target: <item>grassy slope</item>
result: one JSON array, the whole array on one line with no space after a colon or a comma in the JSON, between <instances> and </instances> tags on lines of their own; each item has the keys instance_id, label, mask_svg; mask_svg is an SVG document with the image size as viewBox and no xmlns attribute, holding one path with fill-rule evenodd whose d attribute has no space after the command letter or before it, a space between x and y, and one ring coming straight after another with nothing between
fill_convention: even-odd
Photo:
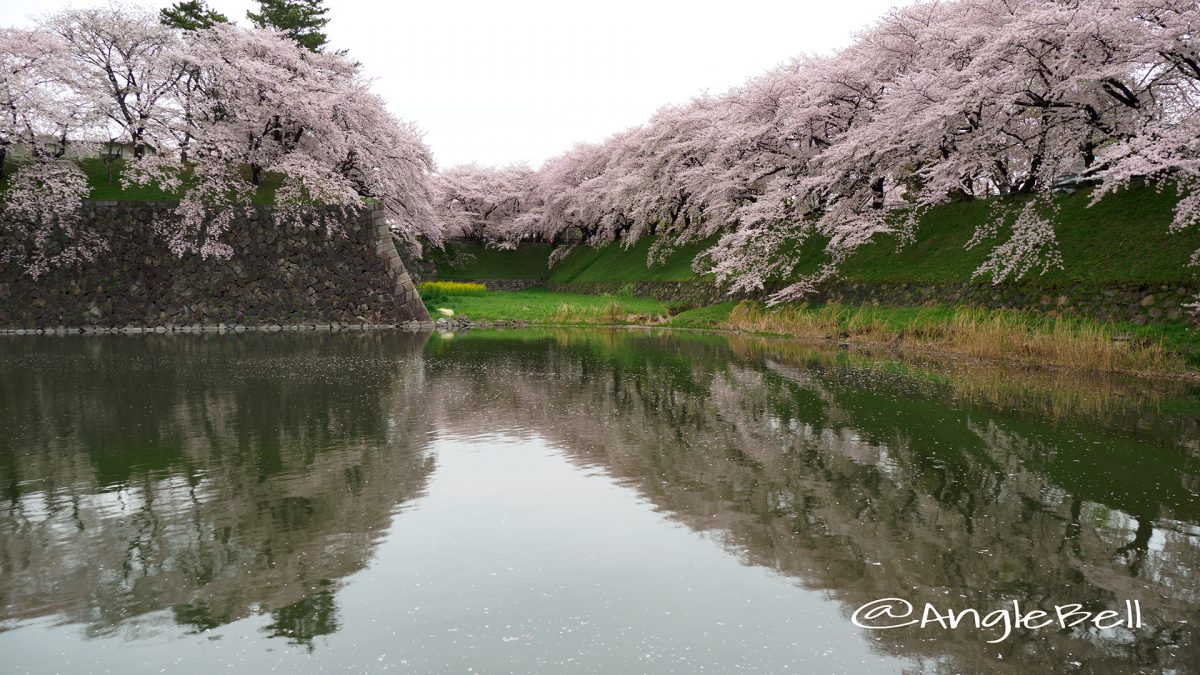
<instances>
[{"instance_id":1,"label":"grassy slope","mask_svg":"<svg viewBox=\"0 0 1200 675\"><path fill-rule=\"evenodd\" d=\"M675 282L692 280L697 276L692 267L692 260L711 243L699 243L681 247L660 264L651 267L647 266L648 255L653 242L651 238L642 238L627 250L615 245L598 248L579 246L566 258L553 268L549 277L550 281L560 283L613 282L638 281L668 281Z\"/></svg>"},{"instance_id":2,"label":"grassy slope","mask_svg":"<svg viewBox=\"0 0 1200 675\"><path fill-rule=\"evenodd\" d=\"M91 189L90 198L96 200L123 201L171 201L179 199L179 193L165 191L155 186L136 186L126 189L121 186L121 176L124 160L114 161L111 166L101 159L81 159L80 164L88 178ZM271 204L274 199L274 192L282 182L282 174L265 174L262 178L258 191L253 200L256 204ZM19 166L9 160L6 164L6 179L0 182L0 192L7 187L7 180ZM248 178L249 172L248 167L243 167L243 172Z\"/></svg>"},{"instance_id":3,"label":"grassy slope","mask_svg":"<svg viewBox=\"0 0 1200 675\"><path fill-rule=\"evenodd\" d=\"M1065 266L1025 280L1041 285L1115 281L1171 283L1194 279L1198 269L1187 265L1190 254L1200 248L1200 227L1174 234L1169 231L1175 197L1172 191L1161 193L1146 189L1134 189L1112 195L1089 208L1089 194L1081 192L1059 198L1056 230ZM697 278L690 260L706 246L696 244L679 251L663 265L647 269L645 262L651 241L644 238L627 251L615 245L599 248L579 247L551 270L544 265L552 247L547 244L529 244L516 251L494 251L473 243L456 243L434 258L441 279L544 279L560 283L657 281L685 281ZM945 204L924 215L916 242L897 250L895 238L882 236L850 257L842 268L843 278L849 281L902 282L965 282L986 258L992 240L970 250L965 247L976 227L988 220L994 201ZM822 258L822 241L812 240L802 250L801 272L814 270ZM1006 203L1010 210L1020 206L1019 200ZM475 257L464 261L461 252ZM450 263L460 259L458 270Z\"/></svg>"},{"instance_id":4,"label":"grassy slope","mask_svg":"<svg viewBox=\"0 0 1200 675\"><path fill-rule=\"evenodd\" d=\"M1160 193L1146 189L1135 189L1113 194L1089 208L1090 195L1080 192L1058 198L1059 213L1053 218L1065 268L1051 270L1044 275L1028 277L1031 282L1047 284L1120 281L1141 282L1176 282L1194 278L1197 270L1187 264L1191 253L1200 247L1200 230L1169 233L1175 199L1174 191ZM964 248L977 226L987 221L993 201L947 204L931 210L923 219L915 242L897 251L894 237L881 237L851 256L841 268L845 279L852 281L948 282L969 280L997 240L969 249ZM821 242L812 242L804 251L803 269L813 269L819 259Z\"/></svg>"},{"instance_id":5,"label":"grassy slope","mask_svg":"<svg viewBox=\"0 0 1200 675\"><path fill-rule=\"evenodd\" d=\"M1060 198L1056 226L1065 268L1027 279L1040 285L1117 281L1171 283L1195 279L1197 268L1186 265L1192 252L1200 248L1200 227L1177 233L1169 232L1175 193L1136 189L1112 195L1089 209L1089 195L1082 192ZM692 258L707 246L699 243L683 248L662 264L647 268L646 259L652 240L642 239L626 250L614 245L598 248L580 246L552 269L546 266L553 244L527 244L514 251L496 251L472 242L451 242L446 251L431 254L441 279L537 279L563 283L655 281L689 281L697 276L691 268ZM850 281L902 282L943 282L966 281L987 256L988 244L968 250L965 246L976 226L987 220L993 201L941 205L924 216L917 241L898 250L893 237L881 237L849 258L842 268L843 278ZM82 161L95 200L171 200L178 196L153 187L120 188L121 161L114 162L111 181L107 164L97 158ZM814 270L822 257L822 242L813 240L804 246L800 271ZM267 175L254 202L271 203L282 176ZM16 168L11 159L5 167L9 173Z\"/></svg>"},{"instance_id":6,"label":"grassy slope","mask_svg":"<svg viewBox=\"0 0 1200 675\"><path fill-rule=\"evenodd\" d=\"M707 245L697 244L681 248L661 264L647 267L648 254L653 241L648 238L638 241L628 251L615 244L598 248L578 246L565 258L552 268L548 267L548 257L556 246L544 243L525 244L515 250L500 250L488 248L477 242L456 241L448 243L444 251L432 251L431 258L437 267L439 279L518 279L539 280L564 283L655 281L686 281L696 278L690 263Z\"/></svg>"},{"instance_id":7,"label":"grassy slope","mask_svg":"<svg viewBox=\"0 0 1200 675\"><path fill-rule=\"evenodd\" d=\"M545 280L549 275L547 261L554 245L542 243L528 243L515 250L500 250L487 248L477 242L452 241L447 243L444 250L431 249L429 254L438 271L437 278L446 280L513 279Z\"/></svg>"}]
</instances>

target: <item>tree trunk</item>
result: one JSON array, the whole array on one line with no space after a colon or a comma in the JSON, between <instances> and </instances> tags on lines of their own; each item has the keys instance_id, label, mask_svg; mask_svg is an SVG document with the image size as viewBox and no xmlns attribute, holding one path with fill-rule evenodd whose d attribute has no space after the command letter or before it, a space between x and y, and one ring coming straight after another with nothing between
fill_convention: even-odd
<instances>
[{"instance_id":1,"label":"tree trunk","mask_svg":"<svg viewBox=\"0 0 1200 675\"><path fill-rule=\"evenodd\" d=\"M1020 183L1017 189L1018 192L1024 194L1032 193L1038 185L1038 172L1043 161L1043 156L1039 153L1032 157L1028 174Z\"/></svg>"},{"instance_id":2,"label":"tree trunk","mask_svg":"<svg viewBox=\"0 0 1200 675\"><path fill-rule=\"evenodd\" d=\"M0 180L3 180L6 176L6 169L5 165L7 150L7 144L2 144L4 145L0 145Z\"/></svg>"},{"instance_id":3,"label":"tree trunk","mask_svg":"<svg viewBox=\"0 0 1200 675\"><path fill-rule=\"evenodd\" d=\"M250 164L251 174L251 181L253 185L258 186L260 185L261 176L262 172L262 166L255 164Z\"/></svg>"},{"instance_id":4,"label":"tree trunk","mask_svg":"<svg viewBox=\"0 0 1200 675\"><path fill-rule=\"evenodd\" d=\"M872 203L871 205L873 209L882 209L884 206L884 195L885 178L881 176L873 181L872 182L870 187L872 192Z\"/></svg>"},{"instance_id":5,"label":"tree trunk","mask_svg":"<svg viewBox=\"0 0 1200 675\"><path fill-rule=\"evenodd\" d=\"M1084 168L1091 168L1094 163L1096 158L1095 151L1098 145L1090 141L1087 141L1081 145L1081 151L1083 156Z\"/></svg>"}]
</instances>

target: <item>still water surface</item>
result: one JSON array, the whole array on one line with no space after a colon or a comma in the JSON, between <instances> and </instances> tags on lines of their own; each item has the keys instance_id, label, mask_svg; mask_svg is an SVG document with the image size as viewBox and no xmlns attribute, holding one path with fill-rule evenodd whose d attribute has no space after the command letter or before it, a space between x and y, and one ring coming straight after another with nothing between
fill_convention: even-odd
<instances>
[{"instance_id":1,"label":"still water surface","mask_svg":"<svg viewBox=\"0 0 1200 675\"><path fill-rule=\"evenodd\" d=\"M1101 380L815 352L789 342L667 333L566 331L474 332L466 335L372 334L6 338L0 345L0 656L4 672L314 671L489 672L1014 672L1196 672L1200 665L1200 394L1185 385ZM1142 606L1142 628L1019 629L997 644L998 630L968 626L867 632L850 621L855 607L890 595L947 609L1044 608L1076 602L1095 610Z\"/></svg>"}]
</instances>

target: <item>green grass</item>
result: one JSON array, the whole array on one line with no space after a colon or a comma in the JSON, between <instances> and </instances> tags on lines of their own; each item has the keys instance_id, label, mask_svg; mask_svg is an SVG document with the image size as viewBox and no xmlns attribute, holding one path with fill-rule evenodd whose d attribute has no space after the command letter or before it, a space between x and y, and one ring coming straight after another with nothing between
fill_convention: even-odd
<instances>
[{"instance_id":1,"label":"green grass","mask_svg":"<svg viewBox=\"0 0 1200 675\"><path fill-rule=\"evenodd\" d=\"M1200 248L1200 227L1174 234L1168 231L1176 198L1175 191L1132 188L1109 196L1091 208L1087 191L1057 198L1060 209L1054 218L1065 268L1027 277L1024 282L1044 288L1083 283L1175 283L1196 280L1197 268L1187 265L1191 253ZM653 240L645 237L626 250L615 244L597 248L580 245L553 269L546 265L554 244L530 243L508 251L490 249L477 242L451 242L444 251L432 251L431 256L441 279L528 279L567 284L574 283L656 281L679 282L697 279L691 262L711 241L685 246L661 264L647 268L646 259ZM942 283L969 281L996 240L968 250L965 246L977 226L988 219L995 200L942 204L923 215L916 242L898 249L895 237L882 235L853 254L840 269L845 281ZM93 200L174 200L179 196L151 186L123 189L119 182L124 163L121 159L110 165L98 158L80 162L90 182ZM815 270L823 258L823 242L815 238L802 246L798 273ZM262 204L271 203L284 176L266 174L253 201ZM1023 197L1004 202L1012 212L1021 206ZM17 166L10 159L5 166L9 175Z\"/></svg>"},{"instance_id":2,"label":"green grass","mask_svg":"<svg viewBox=\"0 0 1200 675\"><path fill-rule=\"evenodd\" d=\"M92 200L109 201L177 201L181 193L165 191L155 186L134 186L128 189L122 188L121 177L125 164L124 160L115 160L111 164L98 158L80 159L79 164L87 176L91 192L89 196ZM273 204L275 191L282 183L284 178L282 174L266 173L261 178L259 187L252 200L255 204ZM11 160L5 163L5 180L0 181L0 192L6 188L8 180L19 165ZM249 167L240 167L245 178L249 179ZM185 172L184 185L188 185L189 177Z\"/></svg>"},{"instance_id":3,"label":"green grass","mask_svg":"<svg viewBox=\"0 0 1200 675\"><path fill-rule=\"evenodd\" d=\"M580 245L551 269L547 263L555 245L547 243L527 243L514 250L502 250L486 247L481 242L457 241L448 243L444 250L431 252L431 258L438 270L438 278L447 280L486 279L508 280L517 279L570 283L657 281L676 282L694 280L697 276L691 267L693 259L710 243L692 244L681 248L661 263L648 268L647 258L654 239L644 237L627 250L616 244L596 248Z\"/></svg>"},{"instance_id":4,"label":"green grass","mask_svg":"<svg viewBox=\"0 0 1200 675\"><path fill-rule=\"evenodd\" d=\"M439 306L451 309L459 316L482 321L526 321L536 323L645 323L656 317L666 317L669 313L666 303L653 299L609 296L600 296L532 290L522 291L495 291L479 296L446 296Z\"/></svg>"},{"instance_id":5,"label":"green grass","mask_svg":"<svg viewBox=\"0 0 1200 675\"><path fill-rule=\"evenodd\" d=\"M119 160L109 163L99 159L86 159L79 163L88 177L88 181L91 188L91 198L97 200L146 201L166 201L179 199L178 193L173 193L162 190L155 186L135 186L129 189L122 189L121 180L125 161ZM111 180L109 173L111 167Z\"/></svg>"},{"instance_id":6,"label":"green grass","mask_svg":"<svg viewBox=\"0 0 1200 675\"><path fill-rule=\"evenodd\" d=\"M1089 193L1081 192L1057 198L1056 230L1065 268L1027 277L1023 282L1041 289L1091 283L1175 283L1195 281L1198 268L1187 265L1191 253L1200 248L1200 227L1173 234L1168 231L1177 197L1173 189L1132 188L1109 196L1089 208ZM697 279L691 262L711 241L685 246L661 264L647 268L646 259L653 240L645 237L626 250L615 244L597 248L580 245L553 269L546 265L554 244L530 243L508 251L490 249L477 242L451 242L444 251L430 252L440 279L528 279L567 284L646 281L679 282ZM841 267L842 280L852 282L890 282L943 283L967 281L986 258L993 240L969 250L964 247L978 225L988 220L995 200L943 204L924 214L916 241L898 249L896 238L885 234L858 250ZM93 200L173 200L179 197L152 186L121 189L120 178L124 162L119 160L110 165L96 158L80 162L90 182ZM815 238L802 246L798 274L816 269L823 258L823 242ZM253 201L262 204L271 203L284 176L266 174ZM1013 212L1021 206L1023 197L1002 202ZM10 174L17 166L9 159L5 170Z\"/></svg>"},{"instance_id":7,"label":"green grass","mask_svg":"<svg viewBox=\"0 0 1200 675\"><path fill-rule=\"evenodd\" d=\"M672 317L671 323L672 327L689 328L720 328L726 323L733 308L737 306L738 302L726 302L709 306L687 310Z\"/></svg>"},{"instance_id":8,"label":"green grass","mask_svg":"<svg viewBox=\"0 0 1200 675\"><path fill-rule=\"evenodd\" d=\"M1121 282L1142 283L1174 283L1195 280L1198 269L1187 264L1191 253L1200 248L1200 227L1174 234L1168 231L1176 198L1173 188L1162 192L1135 187L1109 196L1091 208L1087 191L1056 198L1060 210L1054 218L1065 269L1027 276L1022 282L1041 287L1060 287L1068 284ZM545 266L552 244L525 244L515 251L494 251L475 243L452 243L446 254L434 257L440 279L538 279L561 283L649 281L688 281L698 278L691 266L693 258L712 242L686 246L661 265L647 268L645 259L653 240L646 238L627 250L616 244L595 248L580 246L551 270ZM942 204L923 215L916 241L898 249L895 236L881 236L852 255L841 268L842 278L850 282L897 282L942 283L969 281L998 239L967 249L966 245L977 227L989 219L995 200ZM823 259L824 242L815 237L802 247L798 274L814 271ZM1002 203L1013 212L1023 204L1023 197Z\"/></svg>"},{"instance_id":9,"label":"green grass","mask_svg":"<svg viewBox=\"0 0 1200 675\"><path fill-rule=\"evenodd\" d=\"M692 262L697 255L710 246L712 242L694 243L680 248L661 263L651 267L647 266L648 253L655 240L647 237L639 240L627 250L616 244L595 248L581 245L551 270L548 281L559 283L658 281L677 282L693 280L698 276L692 268Z\"/></svg>"},{"instance_id":10,"label":"green grass","mask_svg":"<svg viewBox=\"0 0 1200 675\"><path fill-rule=\"evenodd\" d=\"M546 280L550 273L547 262L554 245L546 243L527 243L514 250L501 250L485 247L481 242L467 241L453 241L447 243L443 250L431 249L430 258L437 268L439 280L458 280L492 279L501 280Z\"/></svg>"},{"instance_id":11,"label":"green grass","mask_svg":"<svg viewBox=\"0 0 1200 675\"><path fill-rule=\"evenodd\" d=\"M734 329L753 332L896 346L902 343L987 359L1010 359L1088 370L1114 370L1172 372L1200 367L1200 339L1182 323L1141 326L1109 324L1078 318L1051 318L1036 313L943 306L925 307L897 307L788 304L772 308L749 302L727 302L670 315L669 303L646 298L554 292L535 289L509 292L496 291L476 296L441 296L431 310L443 307L453 310L456 315L478 321L524 321L536 324L645 324L687 328ZM1114 342L1112 336L1125 331L1133 334L1132 341Z\"/></svg>"},{"instance_id":12,"label":"green grass","mask_svg":"<svg viewBox=\"0 0 1200 675\"><path fill-rule=\"evenodd\" d=\"M1089 207L1090 195L1084 191L1056 198L1060 212L1053 218L1065 268L1027 277L1025 281L1047 286L1084 282L1176 282L1194 279L1198 268L1188 266L1189 255L1200 247L1200 228L1172 234L1169 230L1176 198L1173 188L1158 192L1141 187L1118 192ZM898 250L894 236L881 236L852 255L840 269L846 281L938 283L968 281L999 239L985 242L969 250L965 248L977 226L988 220L993 200L941 205L924 214L916 241ZM822 258L823 241L812 240L802 250L801 272L815 269ZM1015 198L1007 207L1015 211L1024 200Z\"/></svg>"}]
</instances>

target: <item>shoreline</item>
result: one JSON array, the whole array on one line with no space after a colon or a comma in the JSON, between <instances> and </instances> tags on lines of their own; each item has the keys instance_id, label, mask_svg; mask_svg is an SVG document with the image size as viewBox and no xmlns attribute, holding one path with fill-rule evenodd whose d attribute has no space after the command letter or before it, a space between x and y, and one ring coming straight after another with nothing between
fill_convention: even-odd
<instances>
[{"instance_id":1,"label":"shoreline","mask_svg":"<svg viewBox=\"0 0 1200 675\"><path fill-rule=\"evenodd\" d=\"M474 330L518 330L536 328L569 329L618 329L632 331L665 330L688 333L758 337L783 342L791 342L826 349L854 350L871 356L882 355L925 357L974 365L997 365L1046 372L1128 377L1183 382L1200 382L1200 370L1174 371L1088 368L1073 367L1048 361L972 355L941 347L905 340L883 342L800 335L717 326L706 327L674 326L667 323L563 323L520 320L480 320L456 318L427 322L358 324L332 322L288 324L203 324L111 327L60 327L25 329L0 328L0 336L55 336L220 334L225 335L252 333L332 333L388 331L465 333Z\"/></svg>"},{"instance_id":2,"label":"shoreline","mask_svg":"<svg viewBox=\"0 0 1200 675\"><path fill-rule=\"evenodd\" d=\"M288 324L273 323L269 324L169 324L149 326L100 327L96 326L59 326L43 328L0 328L0 335L19 336L44 335L64 336L72 335L196 334L200 333L223 334L258 332L268 333L283 332L343 332L375 330L389 330L415 332L435 329L432 322L411 321L400 323L361 323L332 322Z\"/></svg>"}]
</instances>

